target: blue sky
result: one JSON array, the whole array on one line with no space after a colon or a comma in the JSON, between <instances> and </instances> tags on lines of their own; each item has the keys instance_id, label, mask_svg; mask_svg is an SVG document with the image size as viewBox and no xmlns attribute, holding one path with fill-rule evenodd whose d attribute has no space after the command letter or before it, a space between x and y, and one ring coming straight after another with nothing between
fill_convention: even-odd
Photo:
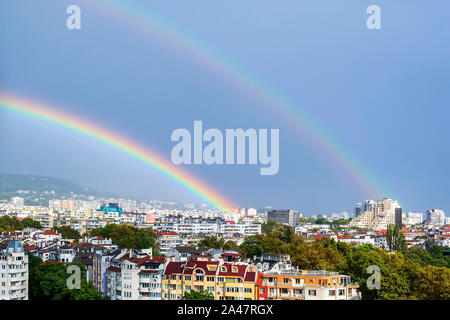
<instances>
[{"instance_id":1,"label":"blue sky","mask_svg":"<svg viewBox=\"0 0 450 320\"><path fill-rule=\"evenodd\" d=\"M249 0L240 2L200 0L192 1L130 1L232 60L287 97L295 105L307 111L394 193L404 207L410 210L424 210L434 207L450 211L449 186L450 130L448 125L450 89L450 3L446 1L289 1L278 2ZM333 161L316 152L302 137L296 136L277 118L260 109L257 101L234 87L196 62L88 5L89 1L38 0L30 1L5 0L0 3L0 89L45 101L126 135L170 159L170 133L178 127L192 130L193 120L202 120L206 128L280 128L280 170L276 176L260 176L258 166L186 166L186 170L202 179L241 206L295 208L308 214L349 210L358 201L373 197L346 175ZM0 115L0 171L47 175L71 180L83 186L153 199L172 200L197 200L189 192L127 157L105 147L47 124L1 110ZM82 30L70 31L65 27L66 9L69 4L79 4L82 11ZM382 9L382 30L371 31L366 28L366 7L377 3Z\"/></svg>"}]
</instances>

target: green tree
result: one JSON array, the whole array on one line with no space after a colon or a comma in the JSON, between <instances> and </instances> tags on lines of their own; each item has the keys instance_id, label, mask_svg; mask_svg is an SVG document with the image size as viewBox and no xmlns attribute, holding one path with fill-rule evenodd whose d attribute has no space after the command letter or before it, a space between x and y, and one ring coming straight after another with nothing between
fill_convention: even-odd
<instances>
[{"instance_id":1,"label":"green tree","mask_svg":"<svg viewBox=\"0 0 450 320\"><path fill-rule=\"evenodd\" d=\"M239 252L243 254L246 258L252 258L255 256L259 256L264 253L271 253L267 250L265 250L265 247L263 242L264 236L262 235L255 235L247 237L246 237L243 242L239 247Z\"/></svg>"},{"instance_id":2,"label":"green tree","mask_svg":"<svg viewBox=\"0 0 450 320\"><path fill-rule=\"evenodd\" d=\"M412 284L414 294L417 299L426 300L450 300L450 272L449 268L441 267L437 267L429 265L424 267L419 268Z\"/></svg>"},{"instance_id":3,"label":"green tree","mask_svg":"<svg viewBox=\"0 0 450 320\"><path fill-rule=\"evenodd\" d=\"M40 222L33 219L29 217L22 219L23 228L32 228L42 230L43 228L43 227Z\"/></svg>"},{"instance_id":4,"label":"green tree","mask_svg":"<svg viewBox=\"0 0 450 320\"><path fill-rule=\"evenodd\" d=\"M424 250L417 248L411 248L406 255L409 258L417 260L423 264L427 264L439 267L445 267L450 268L450 256L442 254L444 251L449 249L444 247L434 245Z\"/></svg>"},{"instance_id":5,"label":"green tree","mask_svg":"<svg viewBox=\"0 0 450 320\"><path fill-rule=\"evenodd\" d=\"M81 237L80 233L76 230L69 226L61 226L59 227L54 227L53 230L61 234L62 237L66 239L74 239L75 242L78 242Z\"/></svg>"},{"instance_id":6,"label":"green tree","mask_svg":"<svg viewBox=\"0 0 450 320\"><path fill-rule=\"evenodd\" d=\"M279 224L278 224L273 220L268 220L266 223L262 224L261 229L261 231L265 234L272 233L270 232L274 231L279 228Z\"/></svg>"},{"instance_id":7,"label":"green tree","mask_svg":"<svg viewBox=\"0 0 450 320\"><path fill-rule=\"evenodd\" d=\"M204 290L192 290L184 293L182 300L214 300L213 292L212 294L211 292Z\"/></svg>"},{"instance_id":8,"label":"green tree","mask_svg":"<svg viewBox=\"0 0 450 320\"><path fill-rule=\"evenodd\" d=\"M396 225L390 224L392 225L388 225L387 229L386 238L387 244L390 250L392 250L404 252L406 251L407 245L405 237L402 231L399 226L395 224Z\"/></svg>"},{"instance_id":9,"label":"green tree","mask_svg":"<svg viewBox=\"0 0 450 320\"><path fill-rule=\"evenodd\" d=\"M84 280L85 269L83 265L78 263L74 263L66 265L61 262L48 260L33 267L33 272L30 272L30 279L29 283L30 289L30 299L37 300L104 300L103 295L95 289L91 283ZM78 265L81 269L80 289L70 289L67 285L67 280L71 274L67 272L67 267L73 264ZM34 261L35 265L38 261Z\"/></svg>"},{"instance_id":10,"label":"green tree","mask_svg":"<svg viewBox=\"0 0 450 320\"><path fill-rule=\"evenodd\" d=\"M23 224L16 216L12 217L8 216L9 215L5 215L0 217L0 231L15 232L13 231L19 230L23 230L24 226Z\"/></svg>"},{"instance_id":11,"label":"green tree","mask_svg":"<svg viewBox=\"0 0 450 320\"><path fill-rule=\"evenodd\" d=\"M225 241L223 238L220 238L220 239L215 236L207 236L199 242L199 246L204 247L219 249L223 248Z\"/></svg>"},{"instance_id":12,"label":"green tree","mask_svg":"<svg viewBox=\"0 0 450 320\"><path fill-rule=\"evenodd\" d=\"M102 228L96 228L90 231L89 236L96 236L111 239L113 243L117 244L120 248L131 249L143 249L152 248L155 255L159 254L159 245L156 240L157 236L154 231L150 228L145 228L141 229L126 225L108 224Z\"/></svg>"},{"instance_id":13,"label":"green tree","mask_svg":"<svg viewBox=\"0 0 450 320\"><path fill-rule=\"evenodd\" d=\"M234 241L228 240L230 241L226 241L222 247L223 250L234 251L239 251L239 247Z\"/></svg>"}]
</instances>

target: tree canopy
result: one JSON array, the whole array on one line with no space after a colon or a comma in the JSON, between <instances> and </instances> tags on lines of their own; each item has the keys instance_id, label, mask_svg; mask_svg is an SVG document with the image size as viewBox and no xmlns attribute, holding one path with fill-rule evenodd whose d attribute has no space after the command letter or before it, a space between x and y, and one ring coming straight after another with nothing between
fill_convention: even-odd
<instances>
[{"instance_id":1,"label":"tree canopy","mask_svg":"<svg viewBox=\"0 0 450 320\"><path fill-rule=\"evenodd\" d=\"M104 300L102 293L98 292L91 283L85 280L85 267L80 263L71 263L66 265L62 262L50 260L42 263L42 260L29 254L29 296L30 300ZM69 265L77 265L81 269L80 285L79 289L68 289L67 280L71 274L66 271Z\"/></svg>"},{"instance_id":2,"label":"tree canopy","mask_svg":"<svg viewBox=\"0 0 450 320\"><path fill-rule=\"evenodd\" d=\"M11 217L7 215L5 215L0 217L0 231L2 231L13 232L18 230L22 230L26 228L32 228L41 229L43 228L40 222L36 221L29 217L20 220L16 217L15 216Z\"/></svg>"},{"instance_id":3,"label":"tree canopy","mask_svg":"<svg viewBox=\"0 0 450 320\"><path fill-rule=\"evenodd\" d=\"M191 290L184 293L182 300L214 300L213 292L212 294L211 292L204 290Z\"/></svg>"},{"instance_id":4,"label":"tree canopy","mask_svg":"<svg viewBox=\"0 0 450 320\"><path fill-rule=\"evenodd\" d=\"M69 226L61 226L59 227L54 227L53 230L61 234L62 237L66 239L74 239L74 241L78 242L81 237L81 234L76 230Z\"/></svg>"},{"instance_id":5,"label":"tree canopy","mask_svg":"<svg viewBox=\"0 0 450 320\"><path fill-rule=\"evenodd\" d=\"M448 266L448 256L443 256L443 248L432 247L426 251L417 248L406 250L404 255L401 251L391 252L367 244L356 247L344 242L337 242L333 239L319 239L309 242L293 233L288 227L283 230L276 230L266 234L247 237L239 247L239 251L247 258L252 258L263 253L280 254L290 254L293 265L301 269L334 271L351 276L354 281L358 282L363 299L450 299L450 270ZM380 276L381 288L377 290L370 290L367 285L369 276L368 267L376 265L380 268Z\"/></svg>"},{"instance_id":6,"label":"tree canopy","mask_svg":"<svg viewBox=\"0 0 450 320\"><path fill-rule=\"evenodd\" d=\"M159 249L159 245L156 240L157 236L154 231L150 228L142 228L142 229L126 225L108 224L102 228L96 228L90 231L90 236L96 236L104 238L110 238L113 243L117 244L120 248L133 249L142 249L153 248L153 253L158 255Z\"/></svg>"}]
</instances>

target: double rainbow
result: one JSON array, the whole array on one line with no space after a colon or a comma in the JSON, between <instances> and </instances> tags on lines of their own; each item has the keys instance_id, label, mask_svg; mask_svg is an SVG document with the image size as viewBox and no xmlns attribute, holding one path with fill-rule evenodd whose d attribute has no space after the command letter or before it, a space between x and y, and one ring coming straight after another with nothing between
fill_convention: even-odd
<instances>
[{"instance_id":1,"label":"double rainbow","mask_svg":"<svg viewBox=\"0 0 450 320\"><path fill-rule=\"evenodd\" d=\"M93 1L83 0L82 3L87 7L95 9L101 14L108 15L116 21L128 26L176 52L214 74L258 102L258 106L265 109L270 115L278 118L294 133L297 138L307 141L311 147L341 170L345 176L352 180L359 189L363 190L368 197L395 197L388 189L352 152L336 139L334 134L329 132L308 113L306 109L294 104L282 94L234 61L203 43L197 38L178 27L138 5L139 1L117 0L99 0Z\"/></svg>"},{"instance_id":2,"label":"double rainbow","mask_svg":"<svg viewBox=\"0 0 450 320\"><path fill-rule=\"evenodd\" d=\"M228 212L232 212L236 207L233 203L220 194L211 187L157 155L149 149L138 144L123 136L71 114L57 110L47 105L0 92L0 107L57 125L58 126L82 135L101 143L125 154L143 163L149 167L166 176L207 202L207 203L220 210Z\"/></svg>"}]
</instances>

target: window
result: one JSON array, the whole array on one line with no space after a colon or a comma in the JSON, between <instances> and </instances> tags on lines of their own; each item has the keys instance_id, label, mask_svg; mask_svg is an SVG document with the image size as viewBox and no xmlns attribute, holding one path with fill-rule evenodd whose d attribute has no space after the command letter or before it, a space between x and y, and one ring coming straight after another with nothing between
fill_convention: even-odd
<instances>
[{"instance_id":1,"label":"window","mask_svg":"<svg viewBox=\"0 0 450 320\"><path fill-rule=\"evenodd\" d=\"M217 280L217 282L224 282L224 277L218 277Z\"/></svg>"},{"instance_id":2,"label":"window","mask_svg":"<svg viewBox=\"0 0 450 320\"><path fill-rule=\"evenodd\" d=\"M259 292L262 294L266 293L265 292L265 288L260 288Z\"/></svg>"},{"instance_id":3,"label":"window","mask_svg":"<svg viewBox=\"0 0 450 320\"><path fill-rule=\"evenodd\" d=\"M303 289L295 289L294 291L295 295L302 295L303 293Z\"/></svg>"},{"instance_id":4,"label":"window","mask_svg":"<svg viewBox=\"0 0 450 320\"><path fill-rule=\"evenodd\" d=\"M214 282L214 277L208 276L207 278L207 282Z\"/></svg>"},{"instance_id":5,"label":"window","mask_svg":"<svg viewBox=\"0 0 450 320\"><path fill-rule=\"evenodd\" d=\"M244 293L252 293L252 288L244 288Z\"/></svg>"},{"instance_id":6,"label":"window","mask_svg":"<svg viewBox=\"0 0 450 320\"><path fill-rule=\"evenodd\" d=\"M308 294L311 296L316 296L316 290L308 290Z\"/></svg>"},{"instance_id":7,"label":"window","mask_svg":"<svg viewBox=\"0 0 450 320\"><path fill-rule=\"evenodd\" d=\"M339 289L339 296L341 296L345 295L345 290L343 289Z\"/></svg>"},{"instance_id":8,"label":"window","mask_svg":"<svg viewBox=\"0 0 450 320\"><path fill-rule=\"evenodd\" d=\"M191 276L185 276L185 281L191 281Z\"/></svg>"},{"instance_id":9,"label":"window","mask_svg":"<svg viewBox=\"0 0 450 320\"><path fill-rule=\"evenodd\" d=\"M207 287L207 291L212 292L214 292L214 287Z\"/></svg>"},{"instance_id":10,"label":"window","mask_svg":"<svg viewBox=\"0 0 450 320\"><path fill-rule=\"evenodd\" d=\"M185 286L185 291L190 291L191 290L191 286Z\"/></svg>"},{"instance_id":11,"label":"window","mask_svg":"<svg viewBox=\"0 0 450 320\"><path fill-rule=\"evenodd\" d=\"M289 278L283 278L283 283L285 283L285 284L289 283Z\"/></svg>"},{"instance_id":12,"label":"window","mask_svg":"<svg viewBox=\"0 0 450 320\"><path fill-rule=\"evenodd\" d=\"M204 279L204 274L202 270L197 270L195 276L194 280L197 281L203 281Z\"/></svg>"},{"instance_id":13,"label":"window","mask_svg":"<svg viewBox=\"0 0 450 320\"><path fill-rule=\"evenodd\" d=\"M329 296L335 296L335 290L329 290Z\"/></svg>"}]
</instances>

